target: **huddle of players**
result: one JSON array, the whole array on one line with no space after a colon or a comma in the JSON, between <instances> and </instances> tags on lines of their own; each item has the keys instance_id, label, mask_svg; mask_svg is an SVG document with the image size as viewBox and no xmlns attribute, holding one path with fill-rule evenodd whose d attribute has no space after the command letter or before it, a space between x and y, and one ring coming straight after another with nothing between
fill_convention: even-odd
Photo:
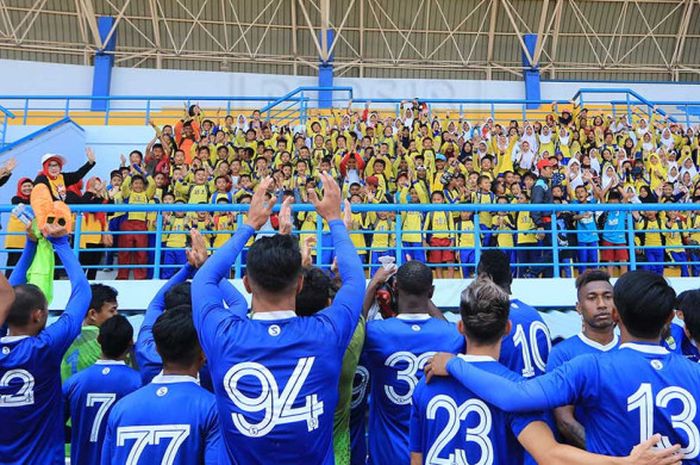
<instances>
[{"instance_id":1,"label":"huddle of players","mask_svg":"<svg viewBox=\"0 0 700 465\"><path fill-rule=\"evenodd\" d=\"M398 317L366 322L366 339L356 378L369 383L353 390L351 423L352 463L388 464L519 464L534 458L538 463L645 464L698 463L700 449L695 400L700 389L698 365L659 346L661 332L670 321L676 300L674 291L658 276L642 272L629 273L619 280L614 291L605 277L590 272L578 280L578 308L584 318L584 333L550 349L548 330L535 310L509 296L511 278L508 260L501 252L484 253L478 278L461 294L461 320L456 326L439 318L432 303L432 272L420 262L409 262L396 271ZM247 222L222 248L208 258L193 247L188 264L161 289L147 311L135 354L142 372L138 374L123 364L133 337L129 323L118 315L100 327L101 361L70 379L63 388L72 420L72 464L95 463L133 465L141 463L334 464L333 417L344 354L363 319L364 272L341 218L340 188L324 174L324 199L311 195L317 212L329 223L342 284L327 308L300 319L295 297L305 287L297 240L282 234L257 240L249 251L245 287L252 295L251 316L244 298L225 278L241 249L270 216L275 199L264 199L272 180L264 180L252 200ZM0 464L63 464L64 420L59 369L61 358L79 332L90 301L90 288L62 230L53 225L45 230L66 270L73 289L64 314L47 328L47 301L39 289L22 283L36 246L30 242L12 276L15 298L7 316L8 335L0 340ZM555 442L543 411L555 410L557 424L570 442L583 441L591 453ZM369 400L369 443L364 447L363 390ZM624 343L618 347L613 334L613 321L618 322ZM389 275L379 272L370 284L369 293ZM210 381L214 395L198 385ZM675 347L695 347L681 338Z\"/></svg>"}]
</instances>

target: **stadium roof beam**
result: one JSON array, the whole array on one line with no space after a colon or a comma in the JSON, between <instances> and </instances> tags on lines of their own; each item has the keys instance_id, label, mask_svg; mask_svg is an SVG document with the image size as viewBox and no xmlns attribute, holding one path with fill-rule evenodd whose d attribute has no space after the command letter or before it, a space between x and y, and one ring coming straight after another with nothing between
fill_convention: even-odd
<instances>
[{"instance_id":1,"label":"stadium roof beam","mask_svg":"<svg viewBox=\"0 0 700 465\"><path fill-rule=\"evenodd\" d=\"M682 56L687 36L688 29L693 11L695 0L686 0L685 4L686 4L683 14L680 21L673 55L671 59L671 65L673 68L673 80L678 81L679 77L678 68L680 60ZM698 0L698 4L700 5L700 0Z\"/></svg>"}]
</instances>

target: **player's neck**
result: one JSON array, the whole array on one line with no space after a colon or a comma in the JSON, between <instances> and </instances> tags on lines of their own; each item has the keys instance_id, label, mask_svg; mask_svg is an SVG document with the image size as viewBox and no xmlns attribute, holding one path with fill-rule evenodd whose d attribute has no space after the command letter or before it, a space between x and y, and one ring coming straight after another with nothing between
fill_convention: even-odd
<instances>
[{"instance_id":1,"label":"player's neck","mask_svg":"<svg viewBox=\"0 0 700 465\"><path fill-rule=\"evenodd\" d=\"M274 296L274 298L269 298L266 296L253 294L251 305L252 312L259 313L278 311L296 311L296 296L292 294L288 296Z\"/></svg>"},{"instance_id":2,"label":"player's neck","mask_svg":"<svg viewBox=\"0 0 700 465\"><path fill-rule=\"evenodd\" d=\"M12 337L18 337L27 336L32 337L37 335L39 331L35 331L32 327L28 326L21 327L17 327L9 326L7 336Z\"/></svg>"},{"instance_id":3,"label":"player's neck","mask_svg":"<svg viewBox=\"0 0 700 465\"><path fill-rule=\"evenodd\" d=\"M163 375L178 376L189 376L195 378L197 378L199 371L199 366L195 365L187 367L172 365L173 366L165 365L163 367Z\"/></svg>"},{"instance_id":4,"label":"player's neck","mask_svg":"<svg viewBox=\"0 0 700 465\"><path fill-rule=\"evenodd\" d=\"M428 313L428 309L430 305L429 299L422 298L416 298L409 296L402 295L398 300L398 314L409 314Z\"/></svg>"},{"instance_id":5,"label":"player's neck","mask_svg":"<svg viewBox=\"0 0 700 465\"><path fill-rule=\"evenodd\" d=\"M495 344L488 344L482 345L478 344L473 341L468 341L467 346L466 355L487 356L491 357L496 360L500 359L501 342L500 340Z\"/></svg>"},{"instance_id":6,"label":"player's neck","mask_svg":"<svg viewBox=\"0 0 700 465\"><path fill-rule=\"evenodd\" d=\"M117 362L126 361L129 351L126 352L120 356L116 357L112 357L108 356L103 353L101 353L100 358L100 360L107 361L115 361Z\"/></svg>"},{"instance_id":7,"label":"player's neck","mask_svg":"<svg viewBox=\"0 0 700 465\"><path fill-rule=\"evenodd\" d=\"M623 325L620 325L620 344L629 343L642 343L653 344L657 345L661 342L661 337L651 338L642 338L636 337L630 334Z\"/></svg>"},{"instance_id":8,"label":"player's neck","mask_svg":"<svg viewBox=\"0 0 700 465\"><path fill-rule=\"evenodd\" d=\"M602 345L606 345L612 342L614 338L614 328L606 329L602 330L596 329L586 325L584 325L582 333L589 339L598 343Z\"/></svg>"}]
</instances>

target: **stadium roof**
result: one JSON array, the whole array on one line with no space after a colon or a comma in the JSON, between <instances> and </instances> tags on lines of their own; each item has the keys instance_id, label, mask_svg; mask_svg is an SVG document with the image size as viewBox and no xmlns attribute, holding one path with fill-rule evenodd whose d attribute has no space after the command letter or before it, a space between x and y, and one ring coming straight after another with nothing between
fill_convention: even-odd
<instances>
[{"instance_id":1,"label":"stadium roof","mask_svg":"<svg viewBox=\"0 0 700 465\"><path fill-rule=\"evenodd\" d=\"M357 77L452 79L521 79L525 33L538 34L542 39L533 54L526 53L527 62L540 65L544 79L615 79L671 81L700 81L700 0L0 0L0 58L90 64L95 51L102 49L95 17L106 14L116 18L117 40L115 56L116 66L131 67L316 75L320 56L334 55L336 76ZM320 39L324 29L335 29L335 38L331 43Z\"/></svg>"}]
</instances>

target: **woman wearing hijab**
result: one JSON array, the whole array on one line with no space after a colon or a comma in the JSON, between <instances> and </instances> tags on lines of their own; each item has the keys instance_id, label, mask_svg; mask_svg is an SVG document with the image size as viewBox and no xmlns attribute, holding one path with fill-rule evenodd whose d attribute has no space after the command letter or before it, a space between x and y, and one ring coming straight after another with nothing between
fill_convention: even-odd
<instances>
[{"instance_id":1,"label":"woman wearing hijab","mask_svg":"<svg viewBox=\"0 0 700 465\"><path fill-rule=\"evenodd\" d=\"M45 184L49 189L54 201L66 201L68 196L68 188L76 184L83 179L86 174L95 166L95 155L91 148L86 149L87 162L75 172L63 172L63 169L66 164L65 158L61 155L48 153L43 156L41 162L42 166L42 170L34 181L34 185Z\"/></svg>"},{"instance_id":2,"label":"woman wearing hijab","mask_svg":"<svg viewBox=\"0 0 700 465\"><path fill-rule=\"evenodd\" d=\"M12 273L12 269L17 263L26 244L26 236L27 226L19 219L15 215L11 215L7 227L7 234L5 237L4 248L8 250L6 277L9 278ZM12 205L25 205L29 207L31 191L33 187L32 179L24 177L18 181L16 194L11 200Z\"/></svg>"},{"instance_id":3,"label":"woman wearing hijab","mask_svg":"<svg viewBox=\"0 0 700 465\"><path fill-rule=\"evenodd\" d=\"M88 280L94 280L102 257L102 251L97 249L112 246L112 236L106 233L108 230L107 218L105 213L83 213L81 228L79 262L87 268L87 276ZM109 197L105 185L99 177L91 177L87 182L86 192L81 196L81 203L86 204L104 204L109 203Z\"/></svg>"}]
</instances>

